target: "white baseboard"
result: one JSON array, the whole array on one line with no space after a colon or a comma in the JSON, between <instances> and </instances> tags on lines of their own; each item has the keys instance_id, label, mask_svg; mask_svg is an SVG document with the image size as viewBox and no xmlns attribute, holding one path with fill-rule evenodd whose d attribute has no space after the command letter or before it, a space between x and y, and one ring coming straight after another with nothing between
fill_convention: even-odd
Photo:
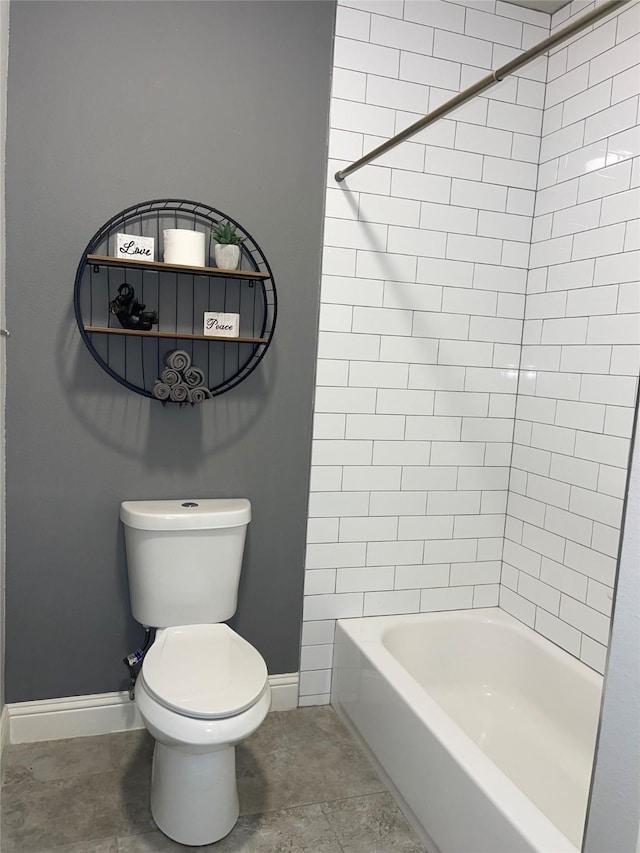
<instances>
[{"instance_id":1,"label":"white baseboard","mask_svg":"<svg viewBox=\"0 0 640 853\"><path fill-rule=\"evenodd\" d=\"M14 744L106 734L145 727L134 703L130 701L127 692L106 693L8 704L0 718L0 750L2 746L3 719L6 741ZM268 676L272 692L272 711L290 710L297 707L299 673Z\"/></svg>"},{"instance_id":2,"label":"white baseboard","mask_svg":"<svg viewBox=\"0 0 640 853\"><path fill-rule=\"evenodd\" d=\"M8 747L10 743L10 721L8 707L4 705L0 714L0 786L4 778L4 772L8 755Z\"/></svg>"},{"instance_id":3,"label":"white baseboard","mask_svg":"<svg viewBox=\"0 0 640 853\"><path fill-rule=\"evenodd\" d=\"M104 734L144 727L134 702L130 702L127 691L107 693L8 704L10 723L10 743L15 744Z\"/></svg>"},{"instance_id":4,"label":"white baseboard","mask_svg":"<svg viewBox=\"0 0 640 853\"><path fill-rule=\"evenodd\" d=\"M298 708L299 673L293 673L273 675L269 676L269 681L272 696L271 711L284 711Z\"/></svg>"}]
</instances>

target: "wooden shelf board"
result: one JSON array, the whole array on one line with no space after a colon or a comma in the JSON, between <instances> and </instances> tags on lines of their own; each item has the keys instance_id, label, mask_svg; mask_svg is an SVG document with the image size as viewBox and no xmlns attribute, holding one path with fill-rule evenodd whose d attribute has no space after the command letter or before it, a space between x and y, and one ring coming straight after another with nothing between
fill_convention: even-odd
<instances>
[{"instance_id":1,"label":"wooden shelf board","mask_svg":"<svg viewBox=\"0 0 640 853\"><path fill-rule=\"evenodd\" d=\"M201 335L197 334L179 332L157 331L152 330L148 331L131 330L122 328L109 327L84 326L86 332L146 337L165 338L211 341L242 342L264 344L268 342L268 338L249 337L245 336L235 337Z\"/></svg>"},{"instance_id":2,"label":"wooden shelf board","mask_svg":"<svg viewBox=\"0 0 640 853\"><path fill-rule=\"evenodd\" d=\"M87 254L87 262L91 264L124 268L151 269L160 272L181 272L202 275L209 275L222 276L230 278L254 279L267 279L271 277L268 273L248 270L228 270L212 267L206 267L170 264L154 261L145 261L133 259L124 259L99 255Z\"/></svg>"}]
</instances>

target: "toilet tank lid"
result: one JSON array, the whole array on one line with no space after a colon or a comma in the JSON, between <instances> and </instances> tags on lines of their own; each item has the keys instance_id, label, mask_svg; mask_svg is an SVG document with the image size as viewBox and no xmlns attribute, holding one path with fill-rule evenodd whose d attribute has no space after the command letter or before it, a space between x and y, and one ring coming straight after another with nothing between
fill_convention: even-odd
<instances>
[{"instance_id":1,"label":"toilet tank lid","mask_svg":"<svg viewBox=\"0 0 640 853\"><path fill-rule=\"evenodd\" d=\"M129 527L146 530L164 530L211 529L247 525L251 519L251 504L246 498L236 499L189 499L169 500L127 501L122 502L120 508L120 519Z\"/></svg>"}]
</instances>

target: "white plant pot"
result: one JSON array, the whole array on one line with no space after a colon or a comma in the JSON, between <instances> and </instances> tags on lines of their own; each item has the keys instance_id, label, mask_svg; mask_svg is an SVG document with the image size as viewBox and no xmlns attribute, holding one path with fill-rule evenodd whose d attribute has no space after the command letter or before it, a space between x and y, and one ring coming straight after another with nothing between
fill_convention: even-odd
<instances>
[{"instance_id":1,"label":"white plant pot","mask_svg":"<svg viewBox=\"0 0 640 853\"><path fill-rule=\"evenodd\" d=\"M214 247L214 255L217 268L235 270L239 266L241 250L239 245L235 244L216 244Z\"/></svg>"}]
</instances>

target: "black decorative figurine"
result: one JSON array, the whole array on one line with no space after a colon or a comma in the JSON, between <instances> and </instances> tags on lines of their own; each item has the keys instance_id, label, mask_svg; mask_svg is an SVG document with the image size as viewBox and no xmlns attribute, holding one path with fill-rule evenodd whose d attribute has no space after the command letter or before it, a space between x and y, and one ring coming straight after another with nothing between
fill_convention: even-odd
<instances>
[{"instance_id":1,"label":"black decorative figurine","mask_svg":"<svg viewBox=\"0 0 640 853\"><path fill-rule=\"evenodd\" d=\"M146 305L141 303L136 299L133 287L125 282L118 289L118 296L109 303L110 312L117 316L122 327L126 329L149 331L153 325L157 324L159 319L157 311L145 311Z\"/></svg>"}]
</instances>

